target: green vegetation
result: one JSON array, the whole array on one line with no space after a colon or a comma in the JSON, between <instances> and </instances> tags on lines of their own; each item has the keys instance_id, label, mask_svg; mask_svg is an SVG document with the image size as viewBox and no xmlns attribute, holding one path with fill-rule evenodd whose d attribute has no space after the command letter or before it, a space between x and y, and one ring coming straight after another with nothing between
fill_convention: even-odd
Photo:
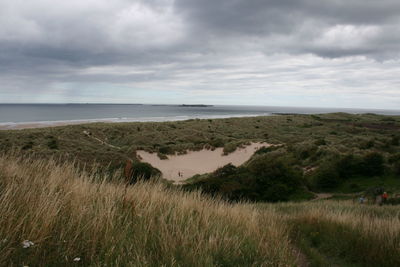
<instances>
[{"instance_id":1,"label":"green vegetation","mask_svg":"<svg viewBox=\"0 0 400 267\"><path fill-rule=\"evenodd\" d=\"M52 160L38 160L27 157L0 156L0 246L0 266L70 266L74 265L95 266L384 266L400 266L400 217L398 207L392 206L361 205L350 201L321 200L312 202L267 204L229 203L217 198L211 198L197 192L183 192L176 188L153 182L140 182L128 187L118 179L117 173L114 177L105 177L96 172L84 172L68 162L61 165ZM224 175L231 173L235 167L227 166L219 170L219 174Z\"/></svg>"},{"instance_id":2,"label":"green vegetation","mask_svg":"<svg viewBox=\"0 0 400 267\"><path fill-rule=\"evenodd\" d=\"M348 193L353 192L361 192L372 186L382 186L395 191L400 187L400 133L400 116L384 116L371 114L355 115L340 113L317 115L285 115L261 117L182 121L157 123L150 122L142 123L99 123L13 131L0 131L0 150L4 152L19 151L25 155L33 155L37 158L47 159L52 158L60 162L76 162L80 168L88 170L92 168L107 173L112 173L122 168L128 158L137 163L135 152L139 149L157 153L161 159L167 159L170 154L184 154L188 150L198 150L204 148L222 147L225 154L235 151L238 146L254 141L261 141L280 145L259 150L250 162L239 168L234 173L224 176L212 174L191 179L191 188L202 188L215 194L220 193L230 199L238 199L243 195L245 199L277 201L307 196L307 190L323 192L327 191ZM297 173L298 180L296 184L276 181L269 193L252 191L260 184L265 183L271 185L271 179L261 180L256 178L262 173L250 168L258 156L263 156L260 162L276 156L282 164L290 167L288 171Z\"/></svg>"},{"instance_id":3,"label":"green vegetation","mask_svg":"<svg viewBox=\"0 0 400 267\"><path fill-rule=\"evenodd\" d=\"M291 226L291 237L307 256L310 266L398 266L400 263L400 258L398 255L400 244L400 220L398 208L390 206L383 207L366 205L361 205L346 201L324 201L318 202L295 204L290 203L286 204L267 205L267 209L273 209L289 216L287 221Z\"/></svg>"},{"instance_id":4,"label":"green vegetation","mask_svg":"<svg viewBox=\"0 0 400 267\"><path fill-rule=\"evenodd\" d=\"M133 162L132 167L132 172L129 180L130 184L134 184L140 180L149 180L152 178L158 178L161 176L161 172L157 169L151 166L150 164L142 162Z\"/></svg>"},{"instance_id":5,"label":"green vegetation","mask_svg":"<svg viewBox=\"0 0 400 267\"><path fill-rule=\"evenodd\" d=\"M0 266L7 266L186 266L296 266L296 259L288 234L288 228L281 222L283 217L273 212L260 212L255 208L244 204L232 205L222 201L205 197L198 193L188 194L158 183L138 183L129 187L112 177L104 177L94 173L81 172L68 162L58 166L54 161L23 159L7 156L0 156Z\"/></svg>"},{"instance_id":6,"label":"green vegetation","mask_svg":"<svg viewBox=\"0 0 400 267\"><path fill-rule=\"evenodd\" d=\"M287 161L282 157L273 156L269 154L255 156L254 158L246 164L237 168L233 165L229 164L217 170L213 173L201 179L198 179L193 182L183 186L186 189L192 190L202 189L202 191L214 195L218 194L230 200L238 201L242 200L259 201L270 201L272 202L290 200L292 195L297 195L301 191L302 179L301 173L297 170L288 165Z\"/></svg>"}]
</instances>

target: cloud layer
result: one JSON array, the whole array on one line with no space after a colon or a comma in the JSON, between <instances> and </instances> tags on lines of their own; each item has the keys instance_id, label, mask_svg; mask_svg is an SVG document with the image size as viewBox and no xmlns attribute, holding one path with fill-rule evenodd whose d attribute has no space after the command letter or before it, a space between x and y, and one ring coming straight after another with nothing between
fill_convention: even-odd
<instances>
[{"instance_id":1,"label":"cloud layer","mask_svg":"<svg viewBox=\"0 0 400 267\"><path fill-rule=\"evenodd\" d=\"M191 103L198 102L232 104L339 106L356 107L400 108L400 31L400 2L396 0L343 0L327 1L305 0L223 0L219 1L203 0L149 0L145 1L117 0L60 1L40 0L0 0L0 102L106 102Z\"/></svg>"}]
</instances>

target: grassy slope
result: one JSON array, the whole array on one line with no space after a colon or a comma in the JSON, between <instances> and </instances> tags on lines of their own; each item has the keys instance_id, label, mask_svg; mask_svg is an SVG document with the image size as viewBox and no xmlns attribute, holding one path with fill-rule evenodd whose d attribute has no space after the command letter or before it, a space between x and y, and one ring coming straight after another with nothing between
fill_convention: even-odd
<instances>
[{"instance_id":1,"label":"grassy slope","mask_svg":"<svg viewBox=\"0 0 400 267\"><path fill-rule=\"evenodd\" d=\"M360 205L351 201L320 201L316 202L296 204L288 203L273 205L267 205L267 210L272 208L276 211L288 215L286 222L292 226L292 237L308 257L310 266L400 266L400 210L394 206ZM262 203L259 207L263 207Z\"/></svg>"},{"instance_id":2,"label":"grassy slope","mask_svg":"<svg viewBox=\"0 0 400 267\"><path fill-rule=\"evenodd\" d=\"M76 159L90 165L95 161L103 165L119 166L127 158L133 158L136 149L145 149L149 151L157 151L182 152L188 149L200 149L206 146L225 146L229 150L241 143L249 141L266 141L272 143L282 143L299 150L314 146L315 141L325 138L327 144L320 147L322 151L356 152L373 143L372 149L379 151L390 152L387 144L391 139L393 134L399 134L400 126L400 117L389 117L370 114L362 115L353 115L341 113L320 115L291 115L245 118L238 118L207 120L196 120L156 123L126 123L110 124L100 123L49 128L12 131L0 131L0 151L6 151L23 148L25 153L35 152L37 157L48 158L53 155L71 160ZM83 134L84 130L91 132L93 136L105 141L112 145L120 147L119 149L103 145L96 140ZM303 164L314 163L310 161Z\"/></svg>"},{"instance_id":3,"label":"grassy slope","mask_svg":"<svg viewBox=\"0 0 400 267\"><path fill-rule=\"evenodd\" d=\"M187 194L171 189L159 184L139 184L126 188L123 184L106 182L100 177L79 172L69 164L58 166L52 161L22 160L13 157L1 156L0 164L0 266L71 266L72 264L98 266L276 266L294 266L296 257L293 253L286 226L282 223L282 216L273 211L267 212L242 204L231 205L224 202L203 197L197 193ZM22 247L23 240L31 240L35 245L26 249ZM81 258L79 262L72 261L77 257Z\"/></svg>"},{"instance_id":4,"label":"grassy slope","mask_svg":"<svg viewBox=\"0 0 400 267\"><path fill-rule=\"evenodd\" d=\"M0 265L59 266L83 265L102 266L232 266L297 266L298 249L294 249L295 244L303 251L310 266L400 266L400 214L398 208L361 205L350 202L329 201L273 204L230 204L193 193L185 193L157 184L145 183L126 188L117 182L107 182L101 177L80 172L69 163L59 166L52 161L20 159L3 155L0 159L0 253ZM31 240L35 245L29 248L22 248L22 240ZM80 262L73 262L74 257L80 257Z\"/></svg>"}]
</instances>

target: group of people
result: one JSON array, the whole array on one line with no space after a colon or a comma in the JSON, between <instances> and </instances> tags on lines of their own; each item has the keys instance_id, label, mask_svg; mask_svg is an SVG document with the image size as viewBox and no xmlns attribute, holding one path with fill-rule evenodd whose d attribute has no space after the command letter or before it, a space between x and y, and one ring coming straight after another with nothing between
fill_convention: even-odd
<instances>
[{"instance_id":1,"label":"group of people","mask_svg":"<svg viewBox=\"0 0 400 267\"><path fill-rule=\"evenodd\" d=\"M381 204L386 204L388 199L388 195L387 192L382 192L384 193L377 196L376 197L376 204L383 205ZM364 204L366 202L366 198L363 196L362 195L359 199L359 203L362 204Z\"/></svg>"}]
</instances>

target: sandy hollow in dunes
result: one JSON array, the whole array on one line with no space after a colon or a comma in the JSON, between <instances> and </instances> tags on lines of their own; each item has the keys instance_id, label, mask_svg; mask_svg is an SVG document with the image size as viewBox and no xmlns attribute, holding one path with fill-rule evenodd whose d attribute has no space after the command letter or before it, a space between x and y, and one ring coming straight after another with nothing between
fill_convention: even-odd
<instances>
[{"instance_id":1,"label":"sandy hollow in dunes","mask_svg":"<svg viewBox=\"0 0 400 267\"><path fill-rule=\"evenodd\" d=\"M146 162L159 169L162 173L164 178L178 182L191 177L196 174L202 174L212 172L221 167L229 163L238 166L249 160L256 150L262 147L267 147L272 145L265 143L251 143L250 145L239 148L235 151L227 155L223 155L223 148L217 148L214 150L210 150L204 149L200 151L188 151L187 154L181 155L168 155L168 159L162 161L157 155L157 153L150 153L142 150L138 150L137 153L142 162Z\"/></svg>"}]
</instances>

